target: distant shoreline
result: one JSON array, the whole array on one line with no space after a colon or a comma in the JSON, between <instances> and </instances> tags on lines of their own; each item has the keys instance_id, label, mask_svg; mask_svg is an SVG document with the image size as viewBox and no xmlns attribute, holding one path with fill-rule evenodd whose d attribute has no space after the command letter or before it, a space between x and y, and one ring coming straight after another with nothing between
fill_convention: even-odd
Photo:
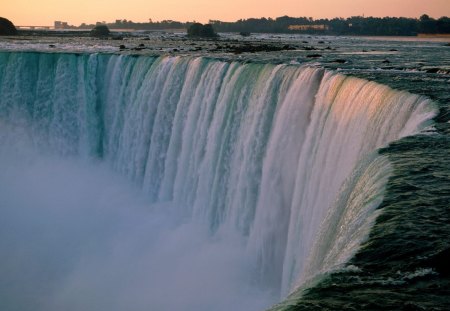
<instances>
[{"instance_id":1,"label":"distant shoreline","mask_svg":"<svg viewBox=\"0 0 450 311\"><path fill-rule=\"evenodd\" d=\"M354 16L346 18L316 19L305 17L296 17L282 16L275 18L255 18L241 19L234 22L226 22L218 20L212 20L208 22L216 33L244 33L297 34L343 36L404 36L433 37L450 36L450 18L445 16L436 19L424 14L418 18L394 17L374 17ZM30 30L79 31L90 30L99 25L105 25L112 31L116 30L129 31L162 31L171 32L180 31L184 32L196 22L182 22L171 20L139 22L123 19L119 19L112 22L97 22L93 24L82 23L78 26L70 25L66 22L60 21L55 21L53 26L16 26L22 30Z\"/></svg>"},{"instance_id":2,"label":"distant shoreline","mask_svg":"<svg viewBox=\"0 0 450 311\"><path fill-rule=\"evenodd\" d=\"M420 37L425 38L446 38L450 39L450 34L419 34L416 36Z\"/></svg>"},{"instance_id":3,"label":"distant shoreline","mask_svg":"<svg viewBox=\"0 0 450 311\"><path fill-rule=\"evenodd\" d=\"M422 41L445 42L450 42L450 34L428 34L406 35L360 35L347 35L343 34L339 35L329 34L307 33L253 33L254 35L261 34L289 35L312 36L351 37L356 37L377 40L387 40L398 39L401 41ZM19 29L16 37L27 36L46 37L44 36L55 37L82 37L89 36L90 29L63 29L65 30L57 29ZM112 28L110 32L117 34L123 34L132 35L132 33L139 33L143 34L148 33L186 33L186 29L167 29L151 30L129 29L116 29ZM221 32L224 33L237 33L235 32Z\"/></svg>"}]
</instances>

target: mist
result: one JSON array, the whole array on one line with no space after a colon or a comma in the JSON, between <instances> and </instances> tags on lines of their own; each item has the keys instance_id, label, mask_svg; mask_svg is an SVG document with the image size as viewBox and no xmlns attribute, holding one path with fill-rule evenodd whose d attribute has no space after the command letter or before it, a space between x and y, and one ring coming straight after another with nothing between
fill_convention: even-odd
<instances>
[{"instance_id":1,"label":"mist","mask_svg":"<svg viewBox=\"0 0 450 311\"><path fill-rule=\"evenodd\" d=\"M151 206L137 187L111 170L106 163L75 157L63 157L39 150L23 129L7 127L0 122L2 148L0 154L0 300L4 311L21 310L109 310L262 310L273 302L275 297L252 282L252 264L246 256L244 239L235 233L223 231L212 236L205 225L178 217L170 203Z\"/></svg>"}]
</instances>

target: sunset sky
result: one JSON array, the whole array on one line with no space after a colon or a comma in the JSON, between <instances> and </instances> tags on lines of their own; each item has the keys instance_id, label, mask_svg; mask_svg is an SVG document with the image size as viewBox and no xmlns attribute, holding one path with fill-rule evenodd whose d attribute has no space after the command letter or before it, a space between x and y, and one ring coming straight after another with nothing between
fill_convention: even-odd
<instances>
[{"instance_id":1,"label":"sunset sky","mask_svg":"<svg viewBox=\"0 0 450 311\"><path fill-rule=\"evenodd\" d=\"M112 22L118 19L125 19L137 22L147 22L150 18L154 21L169 19L180 21L193 21L206 22L211 19L226 21L234 21L242 18L257 17L276 17L286 15L296 17L304 16L316 18L346 17L358 15L383 17L390 16L418 17L424 13L436 18L443 16L450 16L450 0L275 0L191 0L187 1L175 0L37 0L0 0L0 16L8 18L16 25L52 25L55 20L65 21L73 25L78 25L82 23L94 23L98 21Z\"/></svg>"}]
</instances>

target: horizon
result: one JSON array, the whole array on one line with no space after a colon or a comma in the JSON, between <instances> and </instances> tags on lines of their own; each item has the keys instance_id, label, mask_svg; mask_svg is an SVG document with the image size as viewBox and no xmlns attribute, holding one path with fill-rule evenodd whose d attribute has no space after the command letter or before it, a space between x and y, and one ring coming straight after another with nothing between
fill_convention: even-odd
<instances>
[{"instance_id":1,"label":"horizon","mask_svg":"<svg viewBox=\"0 0 450 311\"><path fill-rule=\"evenodd\" d=\"M143 0L130 0L125 3L117 0L112 0L105 6L103 1L73 0L57 3L53 0L42 0L35 3L29 4L27 0L17 0L2 5L2 16L12 21L15 25L22 26L29 25L52 26L55 21L62 21L74 26L99 22L113 23L117 20L125 19L137 23L148 23L150 19L154 22L165 20L172 20L182 22L197 22L206 23L210 20L218 20L224 22L234 22L241 19L258 18L275 18L283 16L298 17L310 17L316 19L348 18L353 16L376 17L393 17L418 18L425 13L435 19L450 15L450 0L430 0L425 3L421 0L383 0L373 1L351 0L342 0L338 2L329 0L305 0L301 2L292 0L278 0L276 8L269 0L262 0L256 5L251 0L244 3L219 1L212 5L205 0L193 0L188 3L177 0L155 0L148 3ZM85 11L86 7L90 8L88 12Z\"/></svg>"}]
</instances>

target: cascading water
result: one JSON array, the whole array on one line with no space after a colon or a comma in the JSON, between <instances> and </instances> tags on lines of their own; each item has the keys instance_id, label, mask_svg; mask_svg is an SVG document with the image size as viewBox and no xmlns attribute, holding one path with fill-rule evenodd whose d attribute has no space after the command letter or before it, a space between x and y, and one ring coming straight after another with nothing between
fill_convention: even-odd
<instances>
[{"instance_id":1,"label":"cascading water","mask_svg":"<svg viewBox=\"0 0 450 311\"><path fill-rule=\"evenodd\" d=\"M4 146L27 138L40 153L80 159L87 166L98 160L141 187L148 203L160 208L166 205L181 223L206 223L208 240L225 232L237 236L245 256L251 264L250 282L284 297L297 287L321 274L344 265L366 237L377 214L375 210L380 202L390 169L388 161L376 153L377 149L404 136L415 134L427 126L436 112L428 99L407 93L396 91L382 85L313 68L284 65L228 63L204 58L163 57L159 58L94 54L0 53L0 124L4 135L0 137ZM212 306L193 303L180 309L210 310ZM64 303L72 293L66 291L56 306L68 307ZM17 130L21 129L16 139L7 134ZM87 301L83 308L92 308ZM247 311L253 307L241 305ZM134 309L130 301L127 309Z\"/></svg>"}]
</instances>

